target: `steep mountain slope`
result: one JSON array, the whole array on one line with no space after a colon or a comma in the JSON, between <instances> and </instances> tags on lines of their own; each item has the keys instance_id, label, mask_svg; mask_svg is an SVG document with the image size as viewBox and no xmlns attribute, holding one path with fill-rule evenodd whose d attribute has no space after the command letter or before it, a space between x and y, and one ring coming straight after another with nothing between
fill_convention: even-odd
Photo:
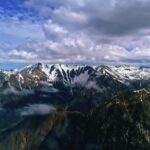
<instances>
[{"instance_id":1,"label":"steep mountain slope","mask_svg":"<svg viewBox=\"0 0 150 150\"><path fill-rule=\"evenodd\" d=\"M142 90L139 92L131 93L127 93L124 95L118 96L111 101L107 103L104 107L101 106L95 109L90 115L87 125L86 133L85 137L88 141L89 142L100 146L102 150L120 150L118 149L127 150L146 150L150 149L150 95L149 90Z\"/></svg>"},{"instance_id":2,"label":"steep mountain slope","mask_svg":"<svg viewBox=\"0 0 150 150\"><path fill-rule=\"evenodd\" d=\"M145 67L121 66L109 66L103 65L99 66L75 65L60 65L62 64L51 65L38 63L38 64L31 65L17 71L0 71L0 138L0 150L84 150L150 150L150 69Z\"/></svg>"},{"instance_id":3,"label":"steep mountain slope","mask_svg":"<svg viewBox=\"0 0 150 150\"><path fill-rule=\"evenodd\" d=\"M40 144L44 139L52 128L53 124L55 121L55 119L53 115L49 115L51 116L41 116L43 117L38 116L38 119L36 116L31 118L29 118L20 123L16 126L1 133L0 140L1 141L0 145L0 149L3 150L32 150L37 150Z\"/></svg>"},{"instance_id":4,"label":"steep mountain slope","mask_svg":"<svg viewBox=\"0 0 150 150\"><path fill-rule=\"evenodd\" d=\"M17 71L12 72L4 71L0 71L0 106L8 105L12 107L12 105L24 104L33 103L41 103L41 102L45 103L59 104L57 105L64 104L67 108L71 108L79 107L79 104L83 103L84 100L87 103L85 104L94 106L100 103L100 100L97 100L97 97L101 97L102 102L103 101L126 91L140 90L141 89L150 87L150 69L142 67L122 66L117 66L115 67L102 65L100 66L75 65L67 65L61 64L51 65L47 64L37 63L38 64L31 65ZM81 100L82 98L82 102L77 102L77 98Z\"/></svg>"},{"instance_id":5,"label":"steep mountain slope","mask_svg":"<svg viewBox=\"0 0 150 150\"><path fill-rule=\"evenodd\" d=\"M94 67L88 66L82 65L84 66L61 65L48 65L39 63L34 65L28 66L24 68L19 71L9 73L1 72L1 76L0 99L0 103L2 106L9 103L13 103L17 102L24 101L24 99L30 100L31 103L35 99L37 99L36 102L41 101L42 98L46 101L49 99L57 99L58 104L59 103L65 100L69 101L69 105L71 104L77 92L82 93L82 95L87 92L88 93L92 90L94 94L98 93L101 94L101 97L104 97L105 93L108 95L114 95L119 89L123 89L126 87L121 83L115 79L111 76L103 74L98 75L98 70ZM9 99L8 97L9 94Z\"/></svg>"},{"instance_id":6,"label":"steep mountain slope","mask_svg":"<svg viewBox=\"0 0 150 150\"><path fill-rule=\"evenodd\" d=\"M71 112L64 112L56 113L44 116L32 116L25 118L25 120L14 127L1 133L0 134L0 149L3 150L68 150L121 150L149 150L150 148L150 89L126 93L125 95L121 95L117 96L113 99L92 109L89 113Z\"/></svg>"},{"instance_id":7,"label":"steep mountain slope","mask_svg":"<svg viewBox=\"0 0 150 150\"><path fill-rule=\"evenodd\" d=\"M12 85L13 86L19 89L25 88L27 89L34 88L43 84L46 82L49 86L55 83L56 82L61 82L67 86L72 86L76 84L82 85L86 85L88 82L92 81L96 82L98 78L104 76L117 81L125 84L126 80L128 82L137 80L138 81L140 80L145 81L150 79L150 70L149 68L130 66L125 65L123 66L116 66L114 67L110 66L110 67L103 65L97 67L95 66L91 66L81 65L83 66L77 65L65 65L61 64L51 65L47 64L37 63L38 64L31 65L24 68L16 72L11 72L1 71L0 74L0 80L1 86L5 81L9 81Z\"/></svg>"},{"instance_id":8,"label":"steep mountain slope","mask_svg":"<svg viewBox=\"0 0 150 150\"><path fill-rule=\"evenodd\" d=\"M36 150L49 149L53 150L56 149L66 149L73 148L73 145L69 145L75 140L78 140L79 143L79 136L76 137L76 139L73 138L69 140L69 137L66 135L71 136L71 133L68 134L69 130L67 126L71 126L71 131L75 130L74 131L74 133L80 129L78 128L83 128L83 124L81 123L85 121L85 117L82 114L74 112L65 112L63 113L56 113L44 116L31 116L27 118L17 125L12 128L0 133L0 149L3 150ZM64 145L59 145L57 139L61 138L61 140L65 143L61 143ZM68 123L68 120L72 122ZM60 137L64 136L64 138ZM64 131L67 130L68 130L68 131ZM76 143L75 141L74 144Z\"/></svg>"}]
</instances>

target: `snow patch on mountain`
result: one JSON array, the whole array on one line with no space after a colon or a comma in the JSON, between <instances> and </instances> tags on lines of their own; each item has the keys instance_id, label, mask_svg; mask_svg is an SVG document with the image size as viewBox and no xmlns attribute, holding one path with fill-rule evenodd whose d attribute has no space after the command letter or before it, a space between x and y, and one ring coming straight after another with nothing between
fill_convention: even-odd
<instances>
[{"instance_id":1,"label":"snow patch on mountain","mask_svg":"<svg viewBox=\"0 0 150 150\"><path fill-rule=\"evenodd\" d=\"M100 66L75 65L57 64L48 64L36 63L38 64L30 65L28 66L15 72L0 71L0 87L3 88L3 84L7 81L9 82L10 86L9 88L5 90L4 94L10 93L14 93L18 94L19 91L16 92L16 88L20 89L21 90L33 90L37 88L41 90L41 91L52 92L52 91L56 93L57 89L53 87L56 82L60 82L66 86L75 86L77 85L84 86L89 89L91 88L100 90L104 86L102 85L98 85L98 82L103 83L105 83L105 79L109 82L108 80L113 80L122 84L126 86L134 86L136 85L131 85L131 82L137 81L138 82L142 85L138 85L140 88L144 88L142 87L143 81L148 87L150 86L150 82L145 83L147 82L145 81L150 81L150 68L146 67L132 66L127 65L113 66L100 65ZM100 80L104 80L104 81L98 81Z\"/></svg>"},{"instance_id":2,"label":"snow patch on mountain","mask_svg":"<svg viewBox=\"0 0 150 150\"><path fill-rule=\"evenodd\" d=\"M119 75L119 78L123 80L123 79L128 80L135 80L146 79L150 79L150 68L143 68L136 66L132 66L125 65L121 66L117 66L110 68Z\"/></svg>"}]
</instances>

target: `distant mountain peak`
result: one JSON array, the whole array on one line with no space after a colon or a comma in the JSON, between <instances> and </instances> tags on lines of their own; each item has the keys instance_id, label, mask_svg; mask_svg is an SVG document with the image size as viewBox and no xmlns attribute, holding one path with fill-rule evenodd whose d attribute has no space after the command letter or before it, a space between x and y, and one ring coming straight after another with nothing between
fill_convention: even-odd
<instances>
[{"instance_id":1,"label":"distant mountain peak","mask_svg":"<svg viewBox=\"0 0 150 150\"><path fill-rule=\"evenodd\" d=\"M125 65L114 66L102 65L98 66L82 65L57 64L46 64L39 62L38 63L24 67L16 72L11 72L1 71L0 74L0 83L1 87L2 85L5 81L9 81L12 86L16 85L15 86L19 89L28 88L36 88L40 86L41 86L41 82L47 82L47 86L49 83L54 84L59 82L65 86L72 86L70 87L77 85L87 86L89 89L89 85L93 85L91 86L96 87L98 86L98 88L107 86L114 86L113 84L117 82L120 84L134 88L136 87L138 89L145 87L149 87L150 83L150 68L147 68L141 69L141 67Z\"/></svg>"}]
</instances>

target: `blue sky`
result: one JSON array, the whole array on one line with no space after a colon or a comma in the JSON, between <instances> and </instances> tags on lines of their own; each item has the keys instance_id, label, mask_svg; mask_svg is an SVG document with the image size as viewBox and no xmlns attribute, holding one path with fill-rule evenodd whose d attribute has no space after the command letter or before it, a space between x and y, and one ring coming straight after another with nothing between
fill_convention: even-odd
<instances>
[{"instance_id":1,"label":"blue sky","mask_svg":"<svg viewBox=\"0 0 150 150\"><path fill-rule=\"evenodd\" d=\"M86 63L97 64L102 63L119 64L123 63L138 64L142 65L149 64L150 58L150 1L146 0L128 0L124 1L116 0L73 0L75 1L69 0L0 0L0 67L3 68L19 67L24 65L38 62L51 63Z\"/></svg>"},{"instance_id":2,"label":"blue sky","mask_svg":"<svg viewBox=\"0 0 150 150\"><path fill-rule=\"evenodd\" d=\"M24 0L14 0L16 1L12 0L1 0L0 2L0 6L6 10L11 11L12 10L16 10L14 11L18 10L16 11L21 10L23 9L20 7L22 5L22 1Z\"/></svg>"}]
</instances>

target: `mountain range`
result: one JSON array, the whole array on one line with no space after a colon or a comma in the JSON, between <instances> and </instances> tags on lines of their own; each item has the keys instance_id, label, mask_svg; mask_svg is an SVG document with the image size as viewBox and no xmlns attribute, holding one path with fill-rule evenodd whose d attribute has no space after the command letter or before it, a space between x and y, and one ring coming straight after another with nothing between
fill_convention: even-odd
<instances>
[{"instance_id":1,"label":"mountain range","mask_svg":"<svg viewBox=\"0 0 150 150\"><path fill-rule=\"evenodd\" d=\"M92 66L86 65L76 65L54 64L49 64L37 63L18 70L10 71L0 70L0 119L1 123L0 128L0 150L71 150L69 149L78 150L146 150L150 149L150 82L150 67L142 66L117 65L119 66L97 65Z\"/></svg>"}]
</instances>

